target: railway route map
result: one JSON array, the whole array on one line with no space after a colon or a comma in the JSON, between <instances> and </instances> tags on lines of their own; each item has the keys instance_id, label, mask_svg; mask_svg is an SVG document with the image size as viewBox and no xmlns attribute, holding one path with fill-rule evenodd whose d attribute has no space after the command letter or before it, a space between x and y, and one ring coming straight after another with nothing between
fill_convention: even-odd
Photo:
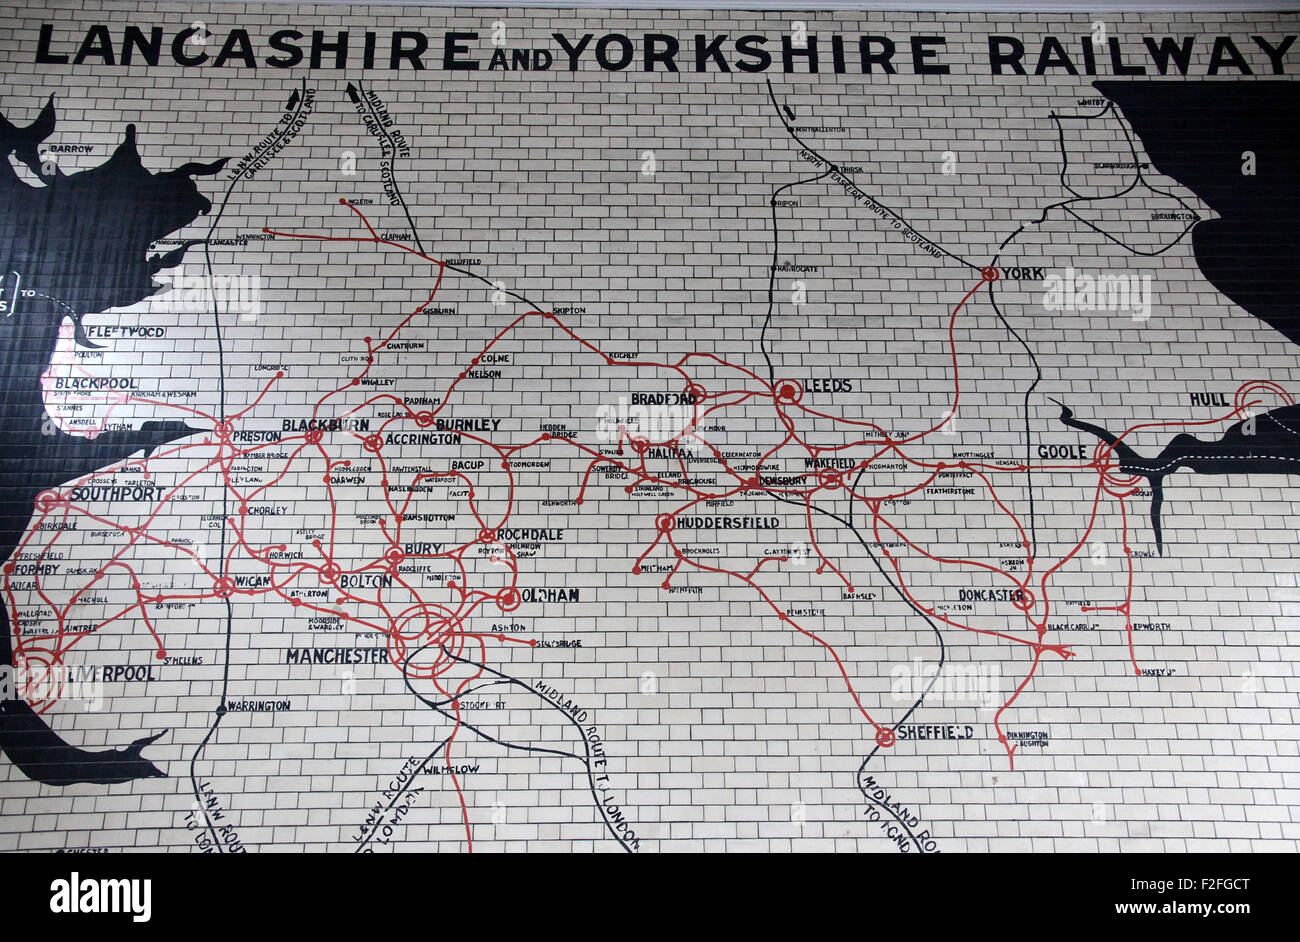
<instances>
[{"instance_id":1,"label":"railway route map","mask_svg":"<svg viewBox=\"0 0 1300 942\"><path fill-rule=\"evenodd\" d=\"M60 0L34 7L8 3L0 20L0 386L0 846L7 850L234 852L1108 851L1295 851L1300 844L1299 511L1300 507L1300 183L1296 170L1300 17L1290 14L1000 14L636 11L110 1L96 10Z\"/></svg>"}]
</instances>

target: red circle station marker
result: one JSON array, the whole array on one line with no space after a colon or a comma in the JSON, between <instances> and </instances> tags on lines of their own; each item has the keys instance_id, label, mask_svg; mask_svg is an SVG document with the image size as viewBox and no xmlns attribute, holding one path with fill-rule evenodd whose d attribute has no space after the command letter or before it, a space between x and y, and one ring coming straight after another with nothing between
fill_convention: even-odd
<instances>
[{"instance_id":1,"label":"red circle station marker","mask_svg":"<svg viewBox=\"0 0 1300 942\"><path fill-rule=\"evenodd\" d=\"M984 282L995 282L1000 279L1001 274L1000 269L994 266L989 266L981 269L981 276Z\"/></svg>"},{"instance_id":2,"label":"red circle station marker","mask_svg":"<svg viewBox=\"0 0 1300 942\"><path fill-rule=\"evenodd\" d=\"M518 589L511 587L507 587L498 592L495 597L495 601L498 608L502 611L511 611L519 607L522 600Z\"/></svg>"},{"instance_id":3,"label":"red circle station marker","mask_svg":"<svg viewBox=\"0 0 1300 942\"><path fill-rule=\"evenodd\" d=\"M896 734L894 730L889 728L882 728L877 731L875 739L878 745L883 748L888 748L893 746L896 741Z\"/></svg>"},{"instance_id":4,"label":"red circle station marker","mask_svg":"<svg viewBox=\"0 0 1300 942\"><path fill-rule=\"evenodd\" d=\"M774 392L776 400L779 402L792 404L800 401L804 393L804 388L797 380L789 379L783 379L776 384Z\"/></svg>"},{"instance_id":5,"label":"red circle station marker","mask_svg":"<svg viewBox=\"0 0 1300 942\"><path fill-rule=\"evenodd\" d=\"M661 514L656 517L655 523L657 528L660 532L665 533L672 531L675 527L675 517L670 514Z\"/></svg>"},{"instance_id":6,"label":"red circle station marker","mask_svg":"<svg viewBox=\"0 0 1300 942\"><path fill-rule=\"evenodd\" d=\"M51 507L66 502L65 496L57 490L45 490L37 494L34 501L35 510L42 512L47 512Z\"/></svg>"}]
</instances>

